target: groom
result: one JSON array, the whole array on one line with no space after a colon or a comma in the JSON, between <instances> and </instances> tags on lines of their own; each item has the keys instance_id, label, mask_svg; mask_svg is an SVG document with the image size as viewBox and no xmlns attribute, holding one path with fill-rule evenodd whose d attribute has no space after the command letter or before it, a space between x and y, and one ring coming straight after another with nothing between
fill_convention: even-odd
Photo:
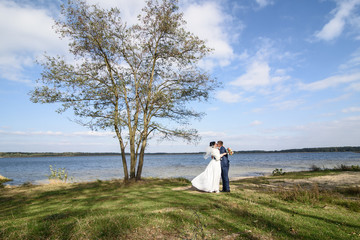
<instances>
[{"instance_id":1,"label":"groom","mask_svg":"<svg viewBox=\"0 0 360 240\"><path fill-rule=\"evenodd\" d=\"M229 181L228 173L229 169L229 164L228 153L221 158L221 174L223 186L222 192L230 192ZM226 150L224 146L223 145L223 141L218 140L217 145L219 146L220 154L225 153L226 153Z\"/></svg>"}]
</instances>

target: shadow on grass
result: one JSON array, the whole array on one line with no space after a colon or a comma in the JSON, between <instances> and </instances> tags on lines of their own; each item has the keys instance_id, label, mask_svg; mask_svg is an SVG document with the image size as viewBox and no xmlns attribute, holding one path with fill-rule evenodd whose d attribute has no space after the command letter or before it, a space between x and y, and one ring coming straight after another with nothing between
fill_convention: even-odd
<instances>
[{"instance_id":1,"label":"shadow on grass","mask_svg":"<svg viewBox=\"0 0 360 240\"><path fill-rule=\"evenodd\" d=\"M302 232L294 234L288 222L276 220L261 212L256 208L271 209L275 208L282 214L293 215L294 211L278 205L257 200L253 205L249 204L249 199L240 190L230 194L196 194L188 190L178 191L171 190L177 187L183 187L190 186L188 182L177 179L155 179L126 184L119 181L106 181L68 185L46 189L35 187L28 188L25 196L21 191L3 190L0 194L0 204L0 211L2 223L0 223L0 237L7 239L123 239L137 236L141 239L152 239L158 234L166 238L180 238L187 239L197 237L224 237L233 234L242 239L262 239L261 234L284 239L307 239L310 235ZM309 218L333 224L338 224L342 222L308 214L296 214L305 218ZM348 227L358 229L359 225L346 223Z\"/></svg>"}]
</instances>

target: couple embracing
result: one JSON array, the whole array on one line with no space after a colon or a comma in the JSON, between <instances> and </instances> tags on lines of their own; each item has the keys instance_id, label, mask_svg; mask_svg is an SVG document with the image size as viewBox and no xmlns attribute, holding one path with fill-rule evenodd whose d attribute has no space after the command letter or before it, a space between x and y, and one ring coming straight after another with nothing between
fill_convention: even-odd
<instances>
[{"instance_id":1,"label":"couple embracing","mask_svg":"<svg viewBox=\"0 0 360 240\"><path fill-rule=\"evenodd\" d=\"M191 181L192 185L197 189L201 191L210 192L214 192L219 193L219 188L220 178L222 178L223 187L222 192L230 192L228 173L229 169L229 163L228 154L224 146L222 141L218 141L217 143L213 141L210 144L204 157L206 159L211 156L211 160L204 171L196 177Z\"/></svg>"}]
</instances>

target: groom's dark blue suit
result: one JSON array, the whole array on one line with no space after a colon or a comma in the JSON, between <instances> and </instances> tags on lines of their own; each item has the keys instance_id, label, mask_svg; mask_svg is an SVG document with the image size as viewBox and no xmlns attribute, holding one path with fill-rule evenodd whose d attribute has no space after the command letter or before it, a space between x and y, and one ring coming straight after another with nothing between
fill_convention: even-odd
<instances>
[{"instance_id":1,"label":"groom's dark blue suit","mask_svg":"<svg viewBox=\"0 0 360 240\"><path fill-rule=\"evenodd\" d=\"M221 175L222 179L223 187L222 191L228 192L230 191L229 182L228 172L229 170L229 164L228 153L221 158ZM221 146L219 150L220 150L220 154L225 153L226 153L226 150L224 146Z\"/></svg>"}]
</instances>

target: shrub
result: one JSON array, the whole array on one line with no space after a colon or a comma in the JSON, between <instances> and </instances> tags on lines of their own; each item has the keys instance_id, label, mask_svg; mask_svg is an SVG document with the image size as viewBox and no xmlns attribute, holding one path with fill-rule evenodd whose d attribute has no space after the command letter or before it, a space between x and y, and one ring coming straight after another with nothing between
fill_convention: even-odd
<instances>
[{"instance_id":1,"label":"shrub","mask_svg":"<svg viewBox=\"0 0 360 240\"><path fill-rule=\"evenodd\" d=\"M278 169L277 167L276 169L272 171L272 175L275 176L280 176L285 174L286 173L282 171L282 168Z\"/></svg>"},{"instance_id":2,"label":"shrub","mask_svg":"<svg viewBox=\"0 0 360 240\"><path fill-rule=\"evenodd\" d=\"M318 166L314 164L310 167L310 171L312 171L317 172L322 170L320 166L319 168Z\"/></svg>"},{"instance_id":3,"label":"shrub","mask_svg":"<svg viewBox=\"0 0 360 240\"><path fill-rule=\"evenodd\" d=\"M26 182L25 182L20 186L25 187L31 187L34 185L30 182L28 181Z\"/></svg>"}]
</instances>

